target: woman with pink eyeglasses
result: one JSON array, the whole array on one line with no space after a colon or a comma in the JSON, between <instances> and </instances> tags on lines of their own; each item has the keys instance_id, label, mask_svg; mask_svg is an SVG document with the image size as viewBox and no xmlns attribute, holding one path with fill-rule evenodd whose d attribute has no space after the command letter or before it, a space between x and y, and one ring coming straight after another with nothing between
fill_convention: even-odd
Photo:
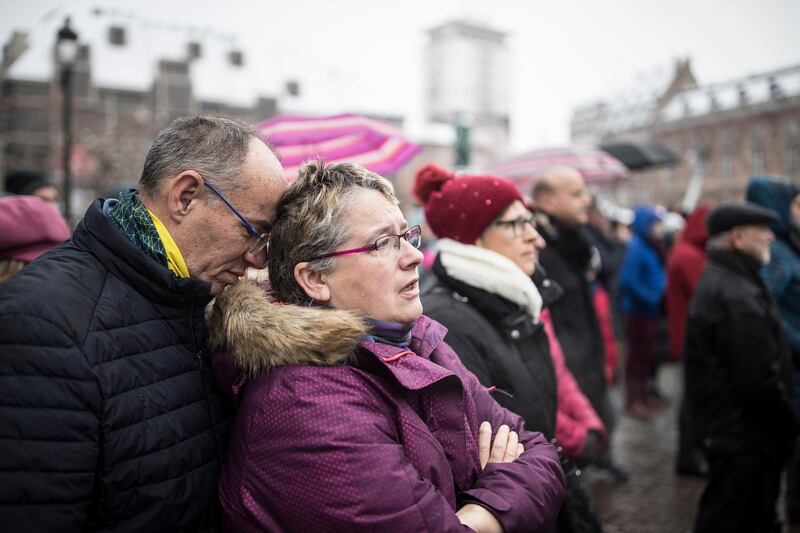
<instances>
[{"instance_id":1,"label":"woman with pink eyeglasses","mask_svg":"<svg viewBox=\"0 0 800 533\"><path fill-rule=\"evenodd\" d=\"M422 314L418 284L420 227L408 227L389 181L354 164L307 163L279 201L268 254L271 291L243 283L217 298L212 321L212 342L221 349L214 364L218 383L228 390L238 407L233 436L219 482L225 527L231 531L552 531L564 492L564 479L555 449L540 434L527 431L520 417L500 407L444 341L445 328Z\"/></svg>"}]
</instances>

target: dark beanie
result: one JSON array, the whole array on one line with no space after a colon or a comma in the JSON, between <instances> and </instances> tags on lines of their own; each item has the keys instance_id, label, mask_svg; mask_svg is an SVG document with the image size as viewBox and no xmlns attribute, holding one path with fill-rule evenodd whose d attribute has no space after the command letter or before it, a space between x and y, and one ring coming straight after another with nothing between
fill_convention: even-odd
<instances>
[{"instance_id":1,"label":"dark beanie","mask_svg":"<svg viewBox=\"0 0 800 533\"><path fill-rule=\"evenodd\" d=\"M47 179L43 173L32 170L15 170L6 174L5 179L5 190L10 193L20 195L29 195L39 188L47 186L52 186L52 183Z\"/></svg>"},{"instance_id":2,"label":"dark beanie","mask_svg":"<svg viewBox=\"0 0 800 533\"><path fill-rule=\"evenodd\" d=\"M417 172L413 188L413 194L424 207L427 223L438 238L448 238L467 244L473 244L489 224L515 200L525 202L518 188L508 179L492 176L470 175L456 175L436 165L426 165Z\"/></svg>"},{"instance_id":3,"label":"dark beanie","mask_svg":"<svg viewBox=\"0 0 800 533\"><path fill-rule=\"evenodd\" d=\"M766 225L778 220L778 216L774 211L750 202L740 203L726 202L718 205L709 212L706 221L709 236L720 234L737 226L762 224Z\"/></svg>"}]
</instances>

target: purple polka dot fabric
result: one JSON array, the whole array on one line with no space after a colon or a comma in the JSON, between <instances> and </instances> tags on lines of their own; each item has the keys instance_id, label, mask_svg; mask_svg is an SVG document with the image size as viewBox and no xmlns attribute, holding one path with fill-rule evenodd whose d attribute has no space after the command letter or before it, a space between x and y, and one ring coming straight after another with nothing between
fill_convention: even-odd
<instances>
[{"instance_id":1,"label":"purple polka dot fabric","mask_svg":"<svg viewBox=\"0 0 800 533\"><path fill-rule=\"evenodd\" d=\"M564 494L564 480L557 453L541 434L525 431L523 419L499 406L444 342L445 327L423 316L414 327L410 350L369 341L362 342L359 363L340 366L284 366L259 375L244 385L228 455L219 482L225 529L238 532L273 531L358 532L472 531L457 520L456 509L467 502L477 503L491 511L506 531L552 531ZM504 423L519 433L526 452L513 463L491 463L481 471L477 446L479 424L487 419L495 430Z\"/></svg>"}]
</instances>

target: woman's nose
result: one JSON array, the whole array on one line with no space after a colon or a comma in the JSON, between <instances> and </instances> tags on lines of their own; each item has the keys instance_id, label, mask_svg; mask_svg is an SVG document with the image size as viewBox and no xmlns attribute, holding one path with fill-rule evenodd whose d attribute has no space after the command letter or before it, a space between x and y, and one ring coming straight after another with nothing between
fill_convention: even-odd
<instances>
[{"instance_id":1,"label":"woman's nose","mask_svg":"<svg viewBox=\"0 0 800 533\"><path fill-rule=\"evenodd\" d=\"M414 267L422 263L424 257L422 251L414 246L405 239L400 240L399 258L403 267L407 268Z\"/></svg>"}]
</instances>

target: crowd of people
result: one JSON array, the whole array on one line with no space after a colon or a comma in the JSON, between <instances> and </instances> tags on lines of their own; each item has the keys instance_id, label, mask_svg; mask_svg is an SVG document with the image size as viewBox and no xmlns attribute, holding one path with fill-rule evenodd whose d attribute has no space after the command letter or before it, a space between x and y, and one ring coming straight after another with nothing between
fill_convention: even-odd
<instances>
[{"instance_id":1,"label":"crowd of people","mask_svg":"<svg viewBox=\"0 0 800 533\"><path fill-rule=\"evenodd\" d=\"M72 233L56 209L57 190L40 174L23 171L8 174L0 213L0 518L7 531L473 531L600 532L603 523L584 482L586 468L605 472L622 484L630 475L611 446L618 415L643 425L670 401L680 401L680 442L675 460L678 473L706 476L706 487L698 506L696 531L782 531L777 506L782 471L788 467L785 516L800 522L800 454L794 453L800 421L800 292L800 186L777 178L753 178L745 201L701 206L684 215L653 205L609 212L572 167L550 168L525 192L503 177L425 166L417 171L412 193L425 213L425 228L408 223L389 180L356 164L310 161L287 184L277 155L250 126L218 117L179 118L157 136L146 157L138 188L93 203ZM686 375L683 399L666 399L658 386L659 362L682 359ZM622 413L618 413L610 393L617 382L624 388Z\"/></svg>"}]
</instances>

